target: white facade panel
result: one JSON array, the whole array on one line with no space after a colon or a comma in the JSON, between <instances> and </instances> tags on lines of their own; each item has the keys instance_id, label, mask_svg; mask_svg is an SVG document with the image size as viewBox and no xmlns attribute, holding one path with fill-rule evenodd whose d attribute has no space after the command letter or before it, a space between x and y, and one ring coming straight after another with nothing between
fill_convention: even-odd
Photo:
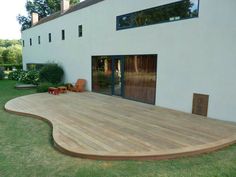
<instances>
[{"instance_id":1,"label":"white facade panel","mask_svg":"<svg viewBox=\"0 0 236 177\"><path fill-rule=\"evenodd\" d=\"M34 27L23 32L22 37L25 42L25 46L23 50L23 58L24 68L27 63L35 63L56 62L62 65L65 71L65 81L74 83L78 78L85 78L87 81L87 89L91 91L91 56L98 55L120 55L143 54L158 54L157 71L156 105L186 112L192 112L192 103L193 93L209 94L209 103L208 116L214 118L232 121L236 121L236 83L234 77L236 74L236 47L235 43L236 37L236 22L234 19L236 12L234 8L236 5L236 0L201 0L200 5L199 18L178 21L116 31L116 16L148 8L173 2L173 0L163 0L135 1L111 0L106 0L40 25ZM78 25L83 24L83 37L78 38ZM66 34L66 41L61 40L61 30L64 29ZM48 33L52 33L52 42L48 43ZM37 45L37 37L41 35L41 45ZM29 47L29 41L31 37L33 41L33 45Z\"/></svg>"}]
</instances>

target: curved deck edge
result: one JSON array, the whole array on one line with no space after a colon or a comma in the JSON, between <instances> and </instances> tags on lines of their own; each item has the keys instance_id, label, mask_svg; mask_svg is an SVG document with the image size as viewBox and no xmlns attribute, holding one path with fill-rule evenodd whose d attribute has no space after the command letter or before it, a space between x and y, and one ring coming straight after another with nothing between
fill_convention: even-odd
<instances>
[{"instance_id":1,"label":"curved deck edge","mask_svg":"<svg viewBox=\"0 0 236 177\"><path fill-rule=\"evenodd\" d=\"M70 156L94 160L167 160L180 158L185 157L189 157L198 155L205 154L219 150L220 150L234 144L236 144L236 135L230 137L225 139L203 145L195 146L195 148L190 150L189 148L182 148L182 150L164 151L157 154L147 154L149 153L142 155L122 155L124 154L116 155L110 155L92 154L88 152L75 152L67 149L60 145L55 138L53 134L54 129L53 128L53 123L49 120L46 118L39 116L33 114L15 111L7 109L6 106L7 102L4 107L4 111L11 113L21 116L25 116L37 119L44 121L49 124L49 125L52 129L52 135L54 146L55 148L61 152Z\"/></svg>"}]
</instances>

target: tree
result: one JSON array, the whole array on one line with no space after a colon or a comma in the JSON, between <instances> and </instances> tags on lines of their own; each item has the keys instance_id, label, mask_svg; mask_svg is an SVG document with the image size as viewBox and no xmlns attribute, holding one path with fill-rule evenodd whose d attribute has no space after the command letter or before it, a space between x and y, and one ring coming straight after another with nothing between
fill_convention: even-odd
<instances>
[{"instance_id":1,"label":"tree","mask_svg":"<svg viewBox=\"0 0 236 177\"><path fill-rule=\"evenodd\" d=\"M4 63L2 53L3 55L3 51L7 48L3 47L0 47L0 64L3 64Z\"/></svg>"},{"instance_id":2,"label":"tree","mask_svg":"<svg viewBox=\"0 0 236 177\"><path fill-rule=\"evenodd\" d=\"M19 44L20 45L21 44L20 40L4 40L0 39L0 47L5 47L6 48L10 46Z\"/></svg>"},{"instance_id":3,"label":"tree","mask_svg":"<svg viewBox=\"0 0 236 177\"><path fill-rule=\"evenodd\" d=\"M21 44L19 40L0 40L0 64L21 64L22 62L22 48Z\"/></svg>"},{"instance_id":4,"label":"tree","mask_svg":"<svg viewBox=\"0 0 236 177\"><path fill-rule=\"evenodd\" d=\"M15 64L22 64L22 46L18 44L13 46L12 45L11 49L14 53L15 54L14 57L15 57L14 60Z\"/></svg>"},{"instance_id":5,"label":"tree","mask_svg":"<svg viewBox=\"0 0 236 177\"><path fill-rule=\"evenodd\" d=\"M21 51L22 49L20 45L15 45L10 47L9 47L3 51L2 56L4 64L21 64L22 62L22 53Z\"/></svg>"},{"instance_id":6,"label":"tree","mask_svg":"<svg viewBox=\"0 0 236 177\"><path fill-rule=\"evenodd\" d=\"M2 55L4 64L11 64L12 63L13 65L14 61L14 58L13 60L14 56L14 54L8 47L7 49L3 51Z\"/></svg>"},{"instance_id":7,"label":"tree","mask_svg":"<svg viewBox=\"0 0 236 177\"><path fill-rule=\"evenodd\" d=\"M28 12L28 16L26 17L19 14L17 17L17 19L19 23L21 26L21 30L23 30L27 29L31 27L31 15L34 11L35 12L39 14L39 18L43 18L48 16L60 10L60 0L31 0L33 1L28 0L26 3L25 8L26 6L26 11ZM71 4L75 4L81 1L79 0L70 0L70 1Z\"/></svg>"}]
</instances>

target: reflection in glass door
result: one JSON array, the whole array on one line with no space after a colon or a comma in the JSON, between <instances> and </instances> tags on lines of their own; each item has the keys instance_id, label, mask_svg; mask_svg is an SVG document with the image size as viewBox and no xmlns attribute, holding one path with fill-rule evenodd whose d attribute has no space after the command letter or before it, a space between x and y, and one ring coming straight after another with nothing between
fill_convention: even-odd
<instances>
[{"instance_id":1,"label":"reflection in glass door","mask_svg":"<svg viewBox=\"0 0 236 177\"><path fill-rule=\"evenodd\" d=\"M105 94L112 95L112 58L107 56L103 57L92 57L92 89L93 91Z\"/></svg>"},{"instance_id":2,"label":"reflection in glass door","mask_svg":"<svg viewBox=\"0 0 236 177\"><path fill-rule=\"evenodd\" d=\"M123 97L129 99L147 103L151 104L155 104L156 87L157 73L156 71L157 67L157 55L128 55L126 56L96 56L92 57L92 90L95 92L111 95L115 95Z\"/></svg>"},{"instance_id":3,"label":"reflection in glass door","mask_svg":"<svg viewBox=\"0 0 236 177\"><path fill-rule=\"evenodd\" d=\"M156 86L156 81L157 73L156 75L157 63L157 55L132 55L128 56L125 56L124 69L124 97L130 99L147 103L151 104L155 104Z\"/></svg>"},{"instance_id":4,"label":"reflection in glass door","mask_svg":"<svg viewBox=\"0 0 236 177\"><path fill-rule=\"evenodd\" d=\"M113 95L122 96L123 96L123 57L118 57L116 56L111 58L113 58L113 85L112 83L113 87Z\"/></svg>"},{"instance_id":5,"label":"reflection in glass door","mask_svg":"<svg viewBox=\"0 0 236 177\"><path fill-rule=\"evenodd\" d=\"M93 91L105 94L112 95L123 96L123 91L122 93L123 87L123 57L115 56L94 56L96 57L92 57L92 89Z\"/></svg>"}]
</instances>

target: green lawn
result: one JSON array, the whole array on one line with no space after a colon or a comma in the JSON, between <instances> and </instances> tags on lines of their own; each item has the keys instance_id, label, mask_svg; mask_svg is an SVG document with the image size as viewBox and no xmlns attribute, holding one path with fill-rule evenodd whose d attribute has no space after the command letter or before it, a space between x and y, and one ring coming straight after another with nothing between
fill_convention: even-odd
<instances>
[{"instance_id":1,"label":"green lawn","mask_svg":"<svg viewBox=\"0 0 236 177\"><path fill-rule=\"evenodd\" d=\"M75 158L62 154L54 148L51 135L51 129L49 125L42 121L27 117L10 114L4 111L3 107L6 102L11 99L20 96L35 93L35 90L18 90L14 89L15 81L0 81L0 165L0 177L72 177L76 176L81 177L126 177L130 176L141 177L159 177L201 177L236 177L236 145L232 146L228 148L211 154L188 158L184 158L175 160L161 161L98 161Z\"/></svg>"}]
</instances>

